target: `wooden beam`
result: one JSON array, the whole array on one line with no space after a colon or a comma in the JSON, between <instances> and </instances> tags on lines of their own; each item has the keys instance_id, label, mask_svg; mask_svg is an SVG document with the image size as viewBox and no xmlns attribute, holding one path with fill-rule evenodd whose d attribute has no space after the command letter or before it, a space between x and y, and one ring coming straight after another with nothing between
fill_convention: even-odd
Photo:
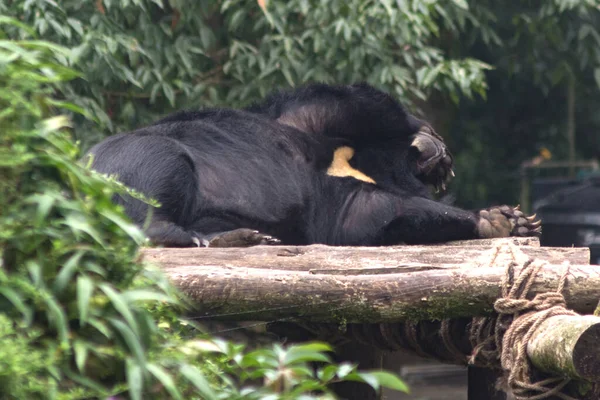
<instances>
[{"instance_id":1,"label":"wooden beam","mask_svg":"<svg viewBox=\"0 0 600 400\"><path fill-rule=\"evenodd\" d=\"M409 269L452 268L463 266L477 267L503 265L512 260L516 243L520 256L542 259L557 265L566 260L573 264L589 264L590 253L588 248L562 248L540 247L538 238L509 238L507 239L488 239L454 242L439 246L346 247L338 247L321 245L301 246L258 246L247 248L146 248L141 251L144 259L155 262L168 272L174 268L184 266L201 266L232 267L300 271L311 271L315 273L331 273L359 275L366 274L391 273L396 269L403 272Z\"/></svg>"},{"instance_id":2,"label":"wooden beam","mask_svg":"<svg viewBox=\"0 0 600 400\"><path fill-rule=\"evenodd\" d=\"M577 380L600 381L600 349L598 345L600 341L600 317L592 316L563 316L552 317L546 320L538 327L527 345L527 354L533 365L541 371L556 375L563 375Z\"/></svg>"},{"instance_id":3,"label":"wooden beam","mask_svg":"<svg viewBox=\"0 0 600 400\"><path fill-rule=\"evenodd\" d=\"M168 271L169 277L199 308L206 315L218 315L236 320L272 320L296 317L314 321L333 322L339 319L347 322L366 323L392 322L406 320L430 320L490 314L495 299L500 298L504 267L463 268L448 268L417 270L410 268L405 272L397 271L372 275L343 275L297 271L268 270L253 268L196 265L178 267ZM583 313L591 313L594 309L600 286L600 266L577 265L571 267L571 280L566 293L566 299L569 307ZM541 272L530 293L537 294L555 290L556 283L565 269L563 265L547 265Z\"/></svg>"},{"instance_id":4,"label":"wooden beam","mask_svg":"<svg viewBox=\"0 0 600 400\"><path fill-rule=\"evenodd\" d=\"M532 294L555 290L558 279L564 271L563 261L574 263L565 295L569 306L579 312L591 313L596 305L600 283L600 266L581 265L589 262L589 248L518 247L506 245L516 240L511 238L464 246L399 246L379 248L328 247L319 245L302 247L274 246L260 246L244 249L143 249L144 259L160 264L174 283L185 292L198 307L198 316L216 316L220 319L247 320L269 320L301 318L305 320L332 322L380 323L407 320L429 320L484 315L491 312L493 303L499 296L505 267L511 260L532 257L551 262L541 272L532 290Z\"/></svg>"}]
</instances>

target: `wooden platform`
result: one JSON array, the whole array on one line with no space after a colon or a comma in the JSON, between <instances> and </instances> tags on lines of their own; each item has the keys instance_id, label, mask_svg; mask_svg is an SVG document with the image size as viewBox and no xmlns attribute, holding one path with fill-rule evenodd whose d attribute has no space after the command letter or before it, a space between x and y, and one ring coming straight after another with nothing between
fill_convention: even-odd
<instances>
[{"instance_id":1,"label":"wooden platform","mask_svg":"<svg viewBox=\"0 0 600 400\"><path fill-rule=\"evenodd\" d=\"M560 276L565 272L565 263L570 265L568 284L564 293L568 307L584 314L592 314L597 305L600 291L600 266L590 264L589 248L563 248L541 247L536 238L505 238L501 239L461 241L432 246L353 247L309 246L261 246L229 249L209 248L172 249L146 248L141 250L142 259L160 266L170 278L190 299L195 306L193 317L240 323L251 321L303 322L320 326L366 326L395 328L407 321L423 321L426 327L420 332L423 340L438 341L440 337L427 331L439 329L439 320L451 318L462 333L471 317L491 314L494 302L500 297L507 266L511 263L521 264L529 258L548 262L537 277L530 294L554 291ZM338 359L358 362L361 368L384 368L403 373L423 398L466 399L467 391L465 386L466 370L459 367L442 368L440 364L419 362L402 352L389 352L362 337L360 342L338 347ZM506 399L502 393L485 392L495 378L493 374L487 377L483 375L469 384L469 399ZM342 398L366 400L375 398L374 394L355 384L348 384L335 389ZM384 399L401 400L406 398L392 392L384 392ZM455 378L455 384L448 386L443 373ZM419 375L429 375L429 379L414 379ZM470 375L478 374L482 371L471 370Z\"/></svg>"}]
</instances>

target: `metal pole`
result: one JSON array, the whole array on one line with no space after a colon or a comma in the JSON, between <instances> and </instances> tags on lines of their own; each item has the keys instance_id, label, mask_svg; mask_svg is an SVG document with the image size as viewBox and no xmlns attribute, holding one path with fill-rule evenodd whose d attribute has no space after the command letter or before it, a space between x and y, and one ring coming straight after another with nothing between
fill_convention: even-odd
<instances>
[{"instance_id":1,"label":"metal pole","mask_svg":"<svg viewBox=\"0 0 600 400\"><path fill-rule=\"evenodd\" d=\"M567 88L567 136L569 148L569 175L571 178L575 177L575 127L576 123L575 118L575 80L572 76L568 79Z\"/></svg>"}]
</instances>

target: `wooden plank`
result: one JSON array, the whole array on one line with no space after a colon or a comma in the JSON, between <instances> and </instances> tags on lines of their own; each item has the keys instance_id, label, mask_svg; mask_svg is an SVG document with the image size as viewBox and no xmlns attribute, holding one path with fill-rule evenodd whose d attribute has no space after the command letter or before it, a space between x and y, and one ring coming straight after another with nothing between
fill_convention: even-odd
<instances>
[{"instance_id":1,"label":"wooden plank","mask_svg":"<svg viewBox=\"0 0 600 400\"><path fill-rule=\"evenodd\" d=\"M589 248L569 248L535 247L540 242L535 238L518 239L504 239L467 241L470 245L462 247L451 244L439 246L350 247L337 247L320 245L302 246L258 246L247 248L186 248L182 249L164 248L147 248L140 251L144 259L158 264L167 271L173 268L184 266L205 266L303 271L311 271L315 273L344 274L385 274L432 269L455 268L465 264L474 267L505 265L514 258L512 252L515 247L506 244L527 243L527 245L519 248L522 257L531 257L548 261L556 265L568 260L571 264L589 264L590 257Z\"/></svg>"}]
</instances>

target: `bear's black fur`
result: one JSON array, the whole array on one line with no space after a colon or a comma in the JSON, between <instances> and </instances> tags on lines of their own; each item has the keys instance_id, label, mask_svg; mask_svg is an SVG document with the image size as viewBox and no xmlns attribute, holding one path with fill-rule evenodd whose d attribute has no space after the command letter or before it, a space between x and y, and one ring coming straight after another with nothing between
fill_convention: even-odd
<instances>
[{"instance_id":1,"label":"bear's black fur","mask_svg":"<svg viewBox=\"0 0 600 400\"><path fill-rule=\"evenodd\" d=\"M401 243L430 243L482 237L516 235L535 235L537 225L520 221L521 213L508 207L481 214L463 210L431 200L427 183L443 184L451 170L452 160L441 139L429 125L407 113L392 97L365 84L338 86L315 84L292 91L276 93L263 102L243 110L215 109L175 113L147 127L108 138L89 150L94 154L92 167L99 172L116 175L121 182L161 202L161 207L153 210L153 216L145 231L153 243L168 246L219 245L239 245L275 242L274 236L284 244L381 245ZM354 149L351 166L372 178L376 183L367 183L350 176L330 176L327 172L335 150L344 145ZM134 221L142 226L148 212L148 205L127 196L116 199Z\"/></svg>"},{"instance_id":2,"label":"bear's black fur","mask_svg":"<svg viewBox=\"0 0 600 400\"><path fill-rule=\"evenodd\" d=\"M344 140L357 151L351 162L354 167L372 177L379 185L387 188L398 187L413 194L428 196L429 190L423 183L440 185L444 183L452 165L452 157L443 144L443 139L435 133L430 125L408 113L393 97L364 83L345 86L334 86L322 84L314 84L292 91L284 91L270 95L264 102L248 107L249 111L260 113L312 135ZM423 171L419 169L417 161L423 156L412 144L418 131L423 133L424 128L430 138L437 143L431 151L438 150L443 153L429 162L429 167L441 167L435 171Z\"/></svg>"}]
</instances>

